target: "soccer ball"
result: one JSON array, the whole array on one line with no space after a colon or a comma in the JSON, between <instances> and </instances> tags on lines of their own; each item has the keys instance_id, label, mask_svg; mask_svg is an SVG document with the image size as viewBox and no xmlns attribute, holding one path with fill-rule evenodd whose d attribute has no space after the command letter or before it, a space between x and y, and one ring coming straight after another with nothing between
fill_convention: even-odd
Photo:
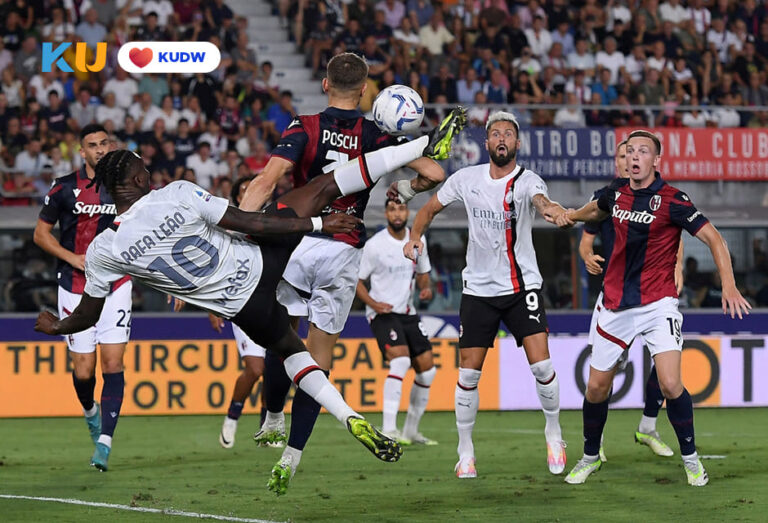
<instances>
[{"instance_id":1,"label":"soccer ball","mask_svg":"<svg viewBox=\"0 0 768 523\"><path fill-rule=\"evenodd\" d=\"M391 135L402 135L415 133L421 125L424 115L424 104L422 99L416 91L404 85L394 85L386 88L377 95L373 105L373 120L381 130Z\"/></svg>"}]
</instances>

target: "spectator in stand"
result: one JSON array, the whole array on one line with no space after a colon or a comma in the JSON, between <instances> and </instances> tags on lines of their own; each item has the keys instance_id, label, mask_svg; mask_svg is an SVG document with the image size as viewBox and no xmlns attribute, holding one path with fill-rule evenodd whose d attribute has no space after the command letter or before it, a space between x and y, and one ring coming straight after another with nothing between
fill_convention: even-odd
<instances>
[{"instance_id":1,"label":"spectator in stand","mask_svg":"<svg viewBox=\"0 0 768 523\"><path fill-rule=\"evenodd\" d=\"M40 140L36 138L32 138L28 143L25 149L16 156L14 166L14 170L20 172L33 179L39 175L45 165L50 162L49 158L43 153Z\"/></svg>"},{"instance_id":2,"label":"spectator in stand","mask_svg":"<svg viewBox=\"0 0 768 523\"><path fill-rule=\"evenodd\" d=\"M257 174L263 170L271 156L267 151L266 143L256 140L251 149L251 154L246 157L244 161L251 173Z\"/></svg>"},{"instance_id":3,"label":"spectator in stand","mask_svg":"<svg viewBox=\"0 0 768 523\"><path fill-rule=\"evenodd\" d=\"M403 18L405 17L406 13L405 5L399 0L383 0L375 4L375 9L383 11L385 14L386 20L386 24L391 27L399 27Z\"/></svg>"},{"instance_id":4,"label":"spectator in stand","mask_svg":"<svg viewBox=\"0 0 768 523\"><path fill-rule=\"evenodd\" d=\"M138 41L165 41L169 39L169 36L166 30L159 23L159 15L155 12L148 12L145 16L143 25L136 30L134 38Z\"/></svg>"},{"instance_id":5,"label":"spectator in stand","mask_svg":"<svg viewBox=\"0 0 768 523\"><path fill-rule=\"evenodd\" d=\"M19 153L22 151L29 141L25 134L21 132L21 125L20 120L16 115L8 119L7 128L3 130L2 141L4 153L12 159ZM6 157L6 163L11 163L13 162L8 162Z\"/></svg>"},{"instance_id":6,"label":"spectator in stand","mask_svg":"<svg viewBox=\"0 0 768 523\"><path fill-rule=\"evenodd\" d=\"M162 142L161 147L161 153L158 159L155 163L154 167L162 172L169 180L176 180L182 175L186 164L186 159L179 156L176 151L175 147L175 143L173 139L169 137Z\"/></svg>"},{"instance_id":7,"label":"spectator in stand","mask_svg":"<svg viewBox=\"0 0 768 523\"><path fill-rule=\"evenodd\" d=\"M65 18L64 10L59 6L55 5L51 7L51 17L50 22L41 29L41 37L42 41L53 42L57 43L65 41L67 35L75 32L75 28L73 24Z\"/></svg>"},{"instance_id":8,"label":"spectator in stand","mask_svg":"<svg viewBox=\"0 0 768 523\"><path fill-rule=\"evenodd\" d=\"M106 27L98 22L98 14L96 10L91 8L86 11L82 21L77 25L75 33L94 51L96 50L97 43L105 41L107 34Z\"/></svg>"},{"instance_id":9,"label":"spectator in stand","mask_svg":"<svg viewBox=\"0 0 768 523\"><path fill-rule=\"evenodd\" d=\"M647 32L651 35L657 35L661 33L662 29L662 21L660 13L659 4L658 0L646 0L634 15L636 17L642 17L645 21L645 25Z\"/></svg>"},{"instance_id":10,"label":"spectator in stand","mask_svg":"<svg viewBox=\"0 0 768 523\"><path fill-rule=\"evenodd\" d=\"M78 97L76 102L71 108L70 113L77 126L75 130L80 129L91 123L96 122L96 106L91 104L91 93L89 87L81 87L78 93Z\"/></svg>"},{"instance_id":11,"label":"spectator in stand","mask_svg":"<svg viewBox=\"0 0 768 523\"><path fill-rule=\"evenodd\" d=\"M197 143L197 152L186 158L186 167L192 170L199 185L205 189L210 191L213 187L215 179L218 175L219 167L217 162L210 156L210 143L203 141Z\"/></svg>"},{"instance_id":12,"label":"spectator in stand","mask_svg":"<svg viewBox=\"0 0 768 523\"><path fill-rule=\"evenodd\" d=\"M181 111L181 118L186 119L189 124L191 132L198 133L202 131L207 121L206 115L202 110L197 96L189 96L186 101L187 106Z\"/></svg>"},{"instance_id":13,"label":"spectator in stand","mask_svg":"<svg viewBox=\"0 0 768 523\"><path fill-rule=\"evenodd\" d=\"M221 128L223 135L228 139L228 148L232 149L237 141L242 136L244 129L244 125L241 116L238 102L234 94L230 93L226 97L224 106L219 108L217 112L217 120Z\"/></svg>"},{"instance_id":14,"label":"spectator in stand","mask_svg":"<svg viewBox=\"0 0 768 523\"><path fill-rule=\"evenodd\" d=\"M244 32L240 32L237 37L237 45L231 52L233 63L237 68L237 73L236 78L238 83L243 84L249 84L253 83L259 73L259 69L256 54L252 49L248 47L249 42L248 35Z\"/></svg>"},{"instance_id":15,"label":"spectator in stand","mask_svg":"<svg viewBox=\"0 0 768 523\"><path fill-rule=\"evenodd\" d=\"M418 33L414 28L413 23L409 17L405 17L400 27L393 32L393 37L395 41L395 46L396 56L402 57L403 62L407 68L411 68L418 59L422 51L421 40Z\"/></svg>"},{"instance_id":16,"label":"spectator in stand","mask_svg":"<svg viewBox=\"0 0 768 523\"><path fill-rule=\"evenodd\" d=\"M41 52L38 47L36 38L30 35L24 38L21 49L14 54L13 59L13 64L15 68L15 72L22 81L27 81L41 70L41 61L42 57Z\"/></svg>"},{"instance_id":17,"label":"spectator in stand","mask_svg":"<svg viewBox=\"0 0 768 523\"><path fill-rule=\"evenodd\" d=\"M558 127L571 128L579 128L587 126L584 114L581 108L580 102L575 93L567 93L566 98L568 105L557 110L554 119L554 125Z\"/></svg>"},{"instance_id":18,"label":"spectator in stand","mask_svg":"<svg viewBox=\"0 0 768 523\"><path fill-rule=\"evenodd\" d=\"M4 39L0 38L0 71L3 70L14 62L15 54L10 52L9 50L5 49L5 45L3 40Z\"/></svg>"},{"instance_id":19,"label":"spectator in stand","mask_svg":"<svg viewBox=\"0 0 768 523\"><path fill-rule=\"evenodd\" d=\"M378 47L382 52L388 55L392 54L393 45L394 41L392 28L386 24L386 16L383 10L375 10L374 23L367 27L366 32L366 36L374 36ZM407 16L402 19L405 20Z\"/></svg>"},{"instance_id":20,"label":"spectator in stand","mask_svg":"<svg viewBox=\"0 0 768 523\"><path fill-rule=\"evenodd\" d=\"M211 119L206 126L207 130L198 137L197 143L206 142L209 146L209 152L211 157L216 161L220 161L223 155L228 148L228 141L222 132L221 127L216 119Z\"/></svg>"},{"instance_id":21,"label":"spectator in stand","mask_svg":"<svg viewBox=\"0 0 768 523\"><path fill-rule=\"evenodd\" d=\"M22 81L15 77L15 71L13 65L8 65L2 72L2 80L0 83L0 89L6 97L7 105L12 111L17 112L22 108L22 101L26 95L25 87Z\"/></svg>"},{"instance_id":22,"label":"spectator in stand","mask_svg":"<svg viewBox=\"0 0 768 523\"><path fill-rule=\"evenodd\" d=\"M507 44L503 36L497 23L491 24L490 23L482 29L481 33L474 42L474 46L477 48L489 47L492 51L494 56L500 58L498 59L503 60L502 55L506 53L507 48ZM527 45L525 41L523 45ZM524 33L523 38L525 39Z\"/></svg>"},{"instance_id":23,"label":"spectator in stand","mask_svg":"<svg viewBox=\"0 0 768 523\"><path fill-rule=\"evenodd\" d=\"M507 100L509 89L509 84L503 72L499 69L496 69L491 72L490 80L486 81L483 86L483 91L488 104L503 104L507 102Z\"/></svg>"},{"instance_id":24,"label":"spectator in stand","mask_svg":"<svg viewBox=\"0 0 768 523\"><path fill-rule=\"evenodd\" d=\"M133 104L138 93L138 83L135 79L131 78L127 72L118 66L115 71L115 78L110 78L104 85L103 92L113 92L115 95L115 99L117 107L127 110Z\"/></svg>"},{"instance_id":25,"label":"spectator in stand","mask_svg":"<svg viewBox=\"0 0 768 523\"><path fill-rule=\"evenodd\" d=\"M321 16L316 25L309 33L308 39L305 45L306 54L310 56L313 76L316 79L321 72L321 68L328 60L333 44L333 33L329 27L327 18Z\"/></svg>"},{"instance_id":26,"label":"spectator in stand","mask_svg":"<svg viewBox=\"0 0 768 523\"><path fill-rule=\"evenodd\" d=\"M195 149L195 141L190 134L190 126L188 120L181 118L178 125L177 133L174 139L174 143L175 153L181 160L186 161L187 157L194 153Z\"/></svg>"},{"instance_id":27,"label":"spectator in stand","mask_svg":"<svg viewBox=\"0 0 768 523\"><path fill-rule=\"evenodd\" d=\"M553 43L552 36L545 26L545 17L541 15L535 15L533 22L532 27L524 31L533 56L540 59L547 55Z\"/></svg>"},{"instance_id":28,"label":"spectator in stand","mask_svg":"<svg viewBox=\"0 0 768 523\"><path fill-rule=\"evenodd\" d=\"M482 89L482 84L477 78L477 73L475 69L471 68L467 68L466 72L463 78L459 79L456 85L457 93L457 102L463 105L468 105L474 102L475 94Z\"/></svg>"},{"instance_id":29,"label":"spectator in stand","mask_svg":"<svg viewBox=\"0 0 768 523\"><path fill-rule=\"evenodd\" d=\"M21 20L17 12L11 11L7 13L4 30L0 33L4 41L5 48L12 52L17 52L20 48L24 37L25 31L21 24Z\"/></svg>"},{"instance_id":30,"label":"spectator in stand","mask_svg":"<svg viewBox=\"0 0 768 523\"><path fill-rule=\"evenodd\" d=\"M512 65L513 72L525 72L532 77L536 77L543 67L537 59L533 57L533 54L530 48L526 46L523 49L520 57L513 60Z\"/></svg>"},{"instance_id":31,"label":"spectator in stand","mask_svg":"<svg viewBox=\"0 0 768 523\"><path fill-rule=\"evenodd\" d=\"M664 88L660 82L660 74L658 70L649 67L646 73L645 81L635 88L635 95L636 103L646 105L661 105L665 97Z\"/></svg>"},{"instance_id":32,"label":"spectator in stand","mask_svg":"<svg viewBox=\"0 0 768 523\"><path fill-rule=\"evenodd\" d=\"M472 66L476 71L480 79L484 81L490 80L490 76L492 71L501 67L499 61L494 57L490 47L481 47L477 49L478 53L478 57L473 61Z\"/></svg>"},{"instance_id":33,"label":"spectator in stand","mask_svg":"<svg viewBox=\"0 0 768 523\"><path fill-rule=\"evenodd\" d=\"M172 18L174 13L174 5L168 0L143 0L142 10L146 18L152 13L155 13L157 17L158 26L164 29L168 26L169 22Z\"/></svg>"},{"instance_id":34,"label":"spectator in stand","mask_svg":"<svg viewBox=\"0 0 768 523\"><path fill-rule=\"evenodd\" d=\"M422 45L429 54L436 58L444 54L444 46L448 46L453 43L455 39L445 25L442 12L438 10L432 16L429 24L420 29L419 34Z\"/></svg>"},{"instance_id":35,"label":"spectator in stand","mask_svg":"<svg viewBox=\"0 0 768 523\"><path fill-rule=\"evenodd\" d=\"M142 92L139 96L139 101L135 102L128 110L128 114L136 121L139 131L146 132L151 130L155 121L163 117L162 112L159 107L155 106L152 102L152 95L147 92Z\"/></svg>"},{"instance_id":36,"label":"spectator in stand","mask_svg":"<svg viewBox=\"0 0 768 523\"><path fill-rule=\"evenodd\" d=\"M713 121L716 121L719 128L733 128L741 126L741 119L739 113L733 108L736 104L734 97L730 92L724 94L723 105L715 108L712 112Z\"/></svg>"},{"instance_id":37,"label":"spectator in stand","mask_svg":"<svg viewBox=\"0 0 768 523\"><path fill-rule=\"evenodd\" d=\"M40 105L45 107L48 103L48 93L52 90L56 90L60 98L64 100L65 92L62 83L55 78L55 73L51 72L41 72L32 77L28 84L28 89L29 87ZM5 89L5 83L3 89L9 97L9 106L11 103L11 97Z\"/></svg>"},{"instance_id":38,"label":"spectator in stand","mask_svg":"<svg viewBox=\"0 0 768 523\"><path fill-rule=\"evenodd\" d=\"M391 65L391 60L390 56L384 53L377 45L375 36L369 35L364 38L362 49L362 56L368 64L369 68L369 78L378 83L381 79L385 71L389 69Z\"/></svg>"},{"instance_id":39,"label":"spectator in stand","mask_svg":"<svg viewBox=\"0 0 768 523\"><path fill-rule=\"evenodd\" d=\"M696 33L702 36L706 35L711 25L711 12L704 4L704 0L691 0L689 3L689 16L693 21L693 26Z\"/></svg>"},{"instance_id":40,"label":"spectator in stand","mask_svg":"<svg viewBox=\"0 0 768 523\"><path fill-rule=\"evenodd\" d=\"M357 20L360 25L364 26L368 24L373 20L374 14L374 6L366 0L352 0L347 6L347 20L351 20L353 19Z\"/></svg>"},{"instance_id":41,"label":"spectator in stand","mask_svg":"<svg viewBox=\"0 0 768 523\"><path fill-rule=\"evenodd\" d=\"M458 99L456 80L452 77L449 66L446 63L439 66L437 77L430 78L428 100L432 101L436 100L439 95L444 95L447 103L456 103Z\"/></svg>"},{"instance_id":42,"label":"spectator in stand","mask_svg":"<svg viewBox=\"0 0 768 523\"><path fill-rule=\"evenodd\" d=\"M152 104L159 107L162 103L163 97L169 94L169 89L167 79L164 74L144 74L138 84L138 88L141 93L149 93L151 96L151 100Z\"/></svg>"},{"instance_id":43,"label":"spectator in stand","mask_svg":"<svg viewBox=\"0 0 768 523\"><path fill-rule=\"evenodd\" d=\"M196 73L187 86L187 92L190 97L196 97L199 104L200 108L205 115L206 119L210 118L215 114L216 106L216 94L218 86L214 79L209 75L202 73ZM195 124L200 122L194 122L186 115L184 116L188 118L193 129L196 129Z\"/></svg>"},{"instance_id":44,"label":"spectator in stand","mask_svg":"<svg viewBox=\"0 0 768 523\"><path fill-rule=\"evenodd\" d=\"M569 69L580 70L585 73L585 82L589 85L591 83L595 73L596 64L594 55L588 51L588 41L583 38L579 38L576 42L576 50L567 57Z\"/></svg>"},{"instance_id":45,"label":"spectator in stand","mask_svg":"<svg viewBox=\"0 0 768 523\"><path fill-rule=\"evenodd\" d=\"M751 106L768 106L768 88L762 80L761 73L754 69L750 74L748 84L741 88L742 97L744 101L744 105Z\"/></svg>"},{"instance_id":46,"label":"spectator in stand","mask_svg":"<svg viewBox=\"0 0 768 523\"><path fill-rule=\"evenodd\" d=\"M115 131L119 131L123 129L126 112L123 108L117 106L115 93L107 90L104 94L104 104L100 105L96 108L96 122L103 125L108 121L112 122Z\"/></svg>"},{"instance_id":47,"label":"spectator in stand","mask_svg":"<svg viewBox=\"0 0 768 523\"><path fill-rule=\"evenodd\" d=\"M517 8L516 12L520 19L521 28L524 30L530 29L533 25L536 16L542 16L546 21L546 12L537 0L530 0L527 2L522 2L523 5Z\"/></svg>"},{"instance_id":48,"label":"spectator in stand","mask_svg":"<svg viewBox=\"0 0 768 523\"><path fill-rule=\"evenodd\" d=\"M561 21L557 26L557 30L551 33L551 36L553 44L559 43L561 46L563 56L567 56L574 52L575 52L575 44L573 36L570 30L570 25L568 21Z\"/></svg>"},{"instance_id":49,"label":"spectator in stand","mask_svg":"<svg viewBox=\"0 0 768 523\"><path fill-rule=\"evenodd\" d=\"M592 84L591 89L592 90L591 101L592 105L596 103L596 95L598 95L597 104L600 105L610 105L615 101L618 96L616 89L610 82L611 76L611 71L607 68L603 68L599 74L600 81Z\"/></svg>"},{"instance_id":50,"label":"spectator in stand","mask_svg":"<svg viewBox=\"0 0 768 523\"><path fill-rule=\"evenodd\" d=\"M348 20L344 30L336 38L334 45L337 49L337 52L350 52L359 53L363 40L364 35L361 30L360 22L356 19Z\"/></svg>"},{"instance_id":51,"label":"spectator in stand","mask_svg":"<svg viewBox=\"0 0 768 523\"><path fill-rule=\"evenodd\" d=\"M235 150L228 150L223 156L222 160L219 164L219 173L217 179L217 188L221 189L221 182L224 180L230 181L236 178L239 167L243 160Z\"/></svg>"},{"instance_id":52,"label":"spectator in stand","mask_svg":"<svg viewBox=\"0 0 768 523\"><path fill-rule=\"evenodd\" d=\"M592 98L590 86L586 84L585 75L583 70L577 70L572 78L567 81L565 88L566 97L567 99L567 94L572 93L576 95L576 99L580 101L580 103L589 103Z\"/></svg>"},{"instance_id":53,"label":"spectator in stand","mask_svg":"<svg viewBox=\"0 0 768 523\"><path fill-rule=\"evenodd\" d=\"M57 90L51 90L48 94L48 106L41 109L40 117L48 122L49 130L60 135L66 132L67 128L77 126L76 121L72 120L69 109L62 103Z\"/></svg>"},{"instance_id":54,"label":"spectator in stand","mask_svg":"<svg viewBox=\"0 0 768 523\"><path fill-rule=\"evenodd\" d=\"M696 96L698 93L698 89L696 80L693 75L693 73L688 66L684 57L678 57L674 63L674 67L670 73L670 78L674 85L681 85L689 96Z\"/></svg>"},{"instance_id":55,"label":"spectator in stand","mask_svg":"<svg viewBox=\"0 0 768 523\"><path fill-rule=\"evenodd\" d=\"M683 114L681 122L684 127L695 128L703 128L707 126L707 122L711 120L710 116L707 112L698 110L699 102L697 97L693 96L688 104L695 108Z\"/></svg>"},{"instance_id":56,"label":"spectator in stand","mask_svg":"<svg viewBox=\"0 0 768 523\"><path fill-rule=\"evenodd\" d=\"M408 74L408 81L407 85L416 91L421 96L422 100L429 100L428 89L421 79L421 75L415 70L411 70Z\"/></svg>"},{"instance_id":57,"label":"spectator in stand","mask_svg":"<svg viewBox=\"0 0 768 523\"><path fill-rule=\"evenodd\" d=\"M170 137L166 132L164 120L161 117L154 122L152 130L149 132L141 134L141 143L150 143L154 146L157 157L152 159L153 161L159 159L160 148L162 143Z\"/></svg>"},{"instance_id":58,"label":"spectator in stand","mask_svg":"<svg viewBox=\"0 0 768 523\"><path fill-rule=\"evenodd\" d=\"M688 9L681 4L680 0L667 0L669 1L662 3L659 9L660 17L663 22L667 22L668 21L672 23L676 29L680 28L683 22L690 19L690 14Z\"/></svg>"},{"instance_id":59,"label":"spectator in stand","mask_svg":"<svg viewBox=\"0 0 768 523\"><path fill-rule=\"evenodd\" d=\"M535 77L530 75L527 71L521 70L516 75L515 80L514 91L519 92L525 92L528 97L527 101L531 103L541 103L543 99L543 94L539 88L538 84L534 79Z\"/></svg>"},{"instance_id":60,"label":"spectator in stand","mask_svg":"<svg viewBox=\"0 0 768 523\"><path fill-rule=\"evenodd\" d=\"M134 118L127 114L124 121L124 127L122 131L117 131L117 137L124 145L127 150L133 151L137 151L141 133L138 130L137 124Z\"/></svg>"},{"instance_id":61,"label":"spectator in stand","mask_svg":"<svg viewBox=\"0 0 768 523\"><path fill-rule=\"evenodd\" d=\"M756 39L755 44L757 54L764 59L768 59L768 15L760 25L760 30L759 35Z\"/></svg>"},{"instance_id":62,"label":"spectator in stand","mask_svg":"<svg viewBox=\"0 0 768 523\"><path fill-rule=\"evenodd\" d=\"M3 206L28 206L32 205L33 201L32 197L37 195L35 186L33 181L20 171L12 170L11 174L6 176L6 179L2 186Z\"/></svg>"},{"instance_id":63,"label":"spectator in stand","mask_svg":"<svg viewBox=\"0 0 768 523\"><path fill-rule=\"evenodd\" d=\"M428 24L435 10L430 0L408 0L406 7L408 18L411 18L414 26L421 27Z\"/></svg>"},{"instance_id":64,"label":"spectator in stand","mask_svg":"<svg viewBox=\"0 0 768 523\"><path fill-rule=\"evenodd\" d=\"M733 71L736 73L734 78L738 84L745 86L749 83L751 73L764 69L766 63L765 59L756 54L755 39L750 35L744 45L743 52L735 61L733 65Z\"/></svg>"},{"instance_id":65,"label":"spectator in stand","mask_svg":"<svg viewBox=\"0 0 768 523\"><path fill-rule=\"evenodd\" d=\"M555 42L550 49L550 52L541 61L542 68L552 68L553 72L553 82L558 85L564 86L567 77L570 73L567 62L562 53L563 47L560 42Z\"/></svg>"},{"instance_id":66,"label":"spectator in stand","mask_svg":"<svg viewBox=\"0 0 768 523\"><path fill-rule=\"evenodd\" d=\"M168 94L163 97L161 107L162 116L159 117L164 121L164 125L167 132L173 134L176 132L181 115L181 113L173 107L173 100L172 96Z\"/></svg>"},{"instance_id":67,"label":"spectator in stand","mask_svg":"<svg viewBox=\"0 0 768 523\"><path fill-rule=\"evenodd\" d=\"M604 41L604 51L599 51L596 55L596 62L598 71L607 68L610 72L610 78L609 83L614 86L619 84L620 75L624 75L625 59L624 55L618 51L616 39L610 35Z\"/></svg>"},{"instance_id":68,"label":"spectator in stand","mask_svg":"<svg viewBox=\"0 0 768 523\"><path fill-rule=\"evenodd\" d=\"M54 178L58 178L66 175L72 172L72 163L62 157L61 151L57 146L48 149L47 154L50 159L50 166Z\"/></svg>"},{"instance_id":69,"label":"spectator in stand","mask_svg":"<svg viewBox=\"0 0 768 523\"><path fill-rule=\"evenodd\" d=\"M711 28L708 30L706 40L708 48L716 55L721 63L728 64L730 57L734 55L741 43L735 34L726 29L725 19L719 17L713 17Z\"/></svg>"},{"instance_id":70,"label":"spectator in stand","mask_svg":"<svg viewBox=\"0 0 768 523\"><path fill-rule=\"evenodd\" d=\"M282 134L289 124L296 117L297 112L292 102L292 92L288 90L285 90L281 92L279 103L273 104L269 109L267 115L267 119L274 122L274 126L278 133Z\"/></svg>"},{"instance_id":71,"label":"spectator in stand","mask_svg":"<svg viewBox=\"0 0 768 523\"><path fill-rule=\"evenodd\" d=\"M231 9L221 0L214 0L207 3L204 12L205 20L209 28L216 29L222 27L225 19L232 21L234 15Z\"/></svg>"},{"instance_id":72,"label":"spectator in stand","mask_svg":"<svg viewBox=\"0 0 768 523\"><path fill-rule=\"evenodd\" d=\"M559 104L563 102L565 85L563 76L558 76L553 66L546 66L542 72L537 78L536 83L542 94L542 102L545 103Z\"/></svg>"}]
</instances>

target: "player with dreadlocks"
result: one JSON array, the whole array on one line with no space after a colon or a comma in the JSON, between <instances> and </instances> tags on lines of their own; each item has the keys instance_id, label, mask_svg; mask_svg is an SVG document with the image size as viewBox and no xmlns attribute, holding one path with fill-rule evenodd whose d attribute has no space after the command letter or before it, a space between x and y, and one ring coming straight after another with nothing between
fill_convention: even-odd
<instances>
[{"instance_id":1,"label":"player with dreadlocks","mask_svg":"<svg viewBox=\"0 0 768 523\"><path fill-rule=\"evenodd\" d=\"M282 196L262 213L244 212L189 182L177 181L150 193L149 173L139 155L123 150L110 152L96 166L94 183L104 185L115 201L117 215L110 227L94 239L87 251L85 262L86 284L81 302L71 315L61 320L48 311L39 314L35 329L51 335L69 334L89 328L97 321L112 283L128 274L150 287L217 314L234 322L254 341L284 359L285 370L295 383L343 423L353 435L382 461L397 461L403 451L397 443L383 435L349 407L309 354L300 338L290 327L287 311L276 301L276 288L290 256L304 234L310 232L349 233L361 223L360 219L341 213L319 217L321 210L338 197L366 189L387 173L424 155L437 159L447 158L452 140L464 124L464 110L456 109L428 136L369 153ZM250 235L249 239L231 236L225 229ZM291 470L273 470L273 475L291 475Z\"/></svg>"}]
</instances>

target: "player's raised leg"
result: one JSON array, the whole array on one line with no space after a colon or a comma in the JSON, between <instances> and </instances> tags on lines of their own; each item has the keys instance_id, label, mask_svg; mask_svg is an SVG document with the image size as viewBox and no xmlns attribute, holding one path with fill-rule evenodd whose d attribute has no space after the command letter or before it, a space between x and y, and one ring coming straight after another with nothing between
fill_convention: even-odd
<instances>
[{"instance_id":1,"label":"player's raised leg","mask_svg":"<svg viewBox=\"0 0 768 523\"><path fill-rule=\"evenodd\" d=\"M657 430L656 425L658 414L664 401L664 397L661 391L655 365L652 368L645 385L645 403L640 423L634 435L636 442L647 446L657 455L667 457L674 455L673 451L667 444L663 442Z\"/></svg>"}]
</instances>

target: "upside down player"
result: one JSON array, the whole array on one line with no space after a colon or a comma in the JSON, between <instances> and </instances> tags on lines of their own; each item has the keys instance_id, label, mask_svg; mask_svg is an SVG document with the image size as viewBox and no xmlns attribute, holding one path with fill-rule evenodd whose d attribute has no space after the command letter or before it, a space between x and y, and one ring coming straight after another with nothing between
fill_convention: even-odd
<instances>
[{"instance_id":1,"label":"upside down player","mask_svg":"<svg viewBox=\"0 0 768 523\"><path fill-rule=\"evenodd\" d=\"M674 269L682 228L709 246L722 280L722 312L742 317L751 307L737 290L727 245L720 234L693 204L686 194L667 184L656 170L660 161L661 145L657 136L647 131L632 131L626 144L630 179L616 179L599 198L576 211L565 211L553 217L556 224L562 227L572 226L575 221L600 221L609 217L613 222L616 238L604 281L603 309L599 313L583 410L584 430L584 455L565 479L570 484L584 483L590 474L601 467L598 451L608 412L608 401L617 362L633 338L641 335L654 360L660 388L667 402L667 414L678 438L688 483L694 487L708 484L708 476L696 452L692 400L681 379L682 316L678 310L678 296L674 279Z\"/></svg>"},{"instance_id":2,"label":"upside down player","mask_svg":"<svg viewBox=\"0 0 768 523\"><path fill-rule=\"evenodd\" d=\"M640 423L634 435L635 441L649 447L656 455L668 457L674 454L671 448L663 442L656 428L656 421L664 399L659 386L656 369L653 364L645 386L645 403ZM579 254L584 261L588 272L594 275L603 274L603 264L607 264L610 259L615 234L612 220L604 220L598 223L589 222L585 224L579 246ZM620 178L628 178L626 147L626 139L617 145L615 158L616 176ZM597 320L601 307L603 295L602 290L596 301L590 324L589 337L590 349L597 334ZM675 282L678 294L682 291L683 279L682 271L683 241L679 246L675 271ZM593 245L597 234L600 234L604 257L594 254ZM628 352L626 350L618 363L620 371L626 366ZM593 194L592 200L596 202L607 188L601 188ZM601 461L607 461L602 440L599 452Z\"/></svg>"},{"instance_id":3,"label":"upside down player","mask_svg":"<svg viewBox=\"0 0 768 523\"><path fill-rule=\"evenodd\" d=\"M129 274L153 288L230 319L241 327L251 339L284 358L285 369L293 381L329 411L378 458L387 461L398 461L402 451L398 444L380 433L348 406L308 353L299 337L290 327L287 312L275 299L276 286L291 254L305 232L324 230L330 233L349 232L360 223L359 219L342 214L317 217L322 208L339 196L362 190L388 172L426 154L440 158L448 152L462 115L456 112L429 137L422 137L402 145L367 154L363 160L344 164L334 171L282 196L266 213L245 213L188 182L179 181L150 193L149 173L139 155L123 150L110 152L97 164L94 183L105 185L114 200L118 214L111 226L96 238L88 248L85 263L87 281L81 302L69 317L60 320L48 311L39 314L35 329L51 335L69 334L87 329L97 322L113 282ZM224 230L238 231L258 238L258 244L230 236Z\"/></svg>"},{"instance_id":4,"label":"upside down player","mask_svg":"<svg viewBox=\"0 0 768 523\"><path fill-rule=\"evenodd\" d=\"M538 175L516 163L516 154L520 146L518 122L513 114L500 111L490 115L486 125L486 145L491 163L468 167L455 172L418 213L414 221L410 239L403 248L405 256L415 261L414 248L423 253L423 242L419 239L436 215L454 201L463 202L467 212L469 225L469 239L466 258L467 265L462 273L464 284L460 309L460 369L455 394L456 423L459 437L458 451L459 459L454 469L458 478L475 478L477 474L472 433L477 416L479 399L478 385L488 348L492 346L502 320L525 350L546 421L545 430L548 468L552 474L559 474L565 469L566 457L559 419L559 383L549 355L546 314L540 298L541 278L532 241L533 219L537 211L546 217L565 209L548 199L546 185Z\"/></svg>"},{"instance_id":5,"label":"upside down player","mask_svg":"<svg viewBox=\"0 0 768 523\"><path fill-rule=\"evenodd\" d=\"M330 60L327 67L328 76L322 83L328 98L329 108L318 114L298 117L288 126L264 170L249 186L240 208L250 211L258 210L273 191L278 180L288 173L293 175L294 187L300 187L316 177L333 170L336 165L393 143L397 140L381 132L372 121L366 120L357 108L367 86L368 66L364 59L352 53L341 53ZM293 318L307 317L309 325L307 348L323 370L329 372L332 359L332 352L348 316L356 291L359 264L366 232L361 228L347 234L306 236L293 254L278 288L278 300ZM253 437L258 444L274 443L285 438L283 407L290 384L279 360L268 352L265 362L264 388L267 410L263 428ZM292 404L292 421L287 445L274 470L290 469L294 475L320 410L320 406L303 392L297 391ZM409 199L417 192L431 189L444 180L445 174L440 165L428 158L419 158L407 165L419 174L412 180L399 181L398 188L404 199ZM370 192L366 187L363 191L340 198L330 204L322 213L348 213L362 219Z\"/></svg>"},{"instance_id":6,"label":"upside down player","mask_svg":"<svg viewBox=\"0 0 768 523\"><path fill-rule=\"evenodd\" d=\"M58 258L57 277L59 285L58 296L58 309L61 316L69 315L79 303L85 284L84 262L86 249L96 236L109 226L115 214L115 206L108 192L89 185L95 174L94 169L98 162L109 150L109 137L102 125L92 124L83 127L80 134L81 154L85 162L81 169L56 180L46 197L34 233L34 240L42 249ZM106 472L113 438L122 405L124 389L124 374L123 359L130 332L132 284L129 277L115 281L107 297L101 316L91 329L65 337L73 365L72 379L95 447L90 464L100 470ZM97 343L99 344L103 383L100 408L94 397ZM60 241L53 236L52 230L57 221L60 229Z\"/></svg>"}]
</instances>

